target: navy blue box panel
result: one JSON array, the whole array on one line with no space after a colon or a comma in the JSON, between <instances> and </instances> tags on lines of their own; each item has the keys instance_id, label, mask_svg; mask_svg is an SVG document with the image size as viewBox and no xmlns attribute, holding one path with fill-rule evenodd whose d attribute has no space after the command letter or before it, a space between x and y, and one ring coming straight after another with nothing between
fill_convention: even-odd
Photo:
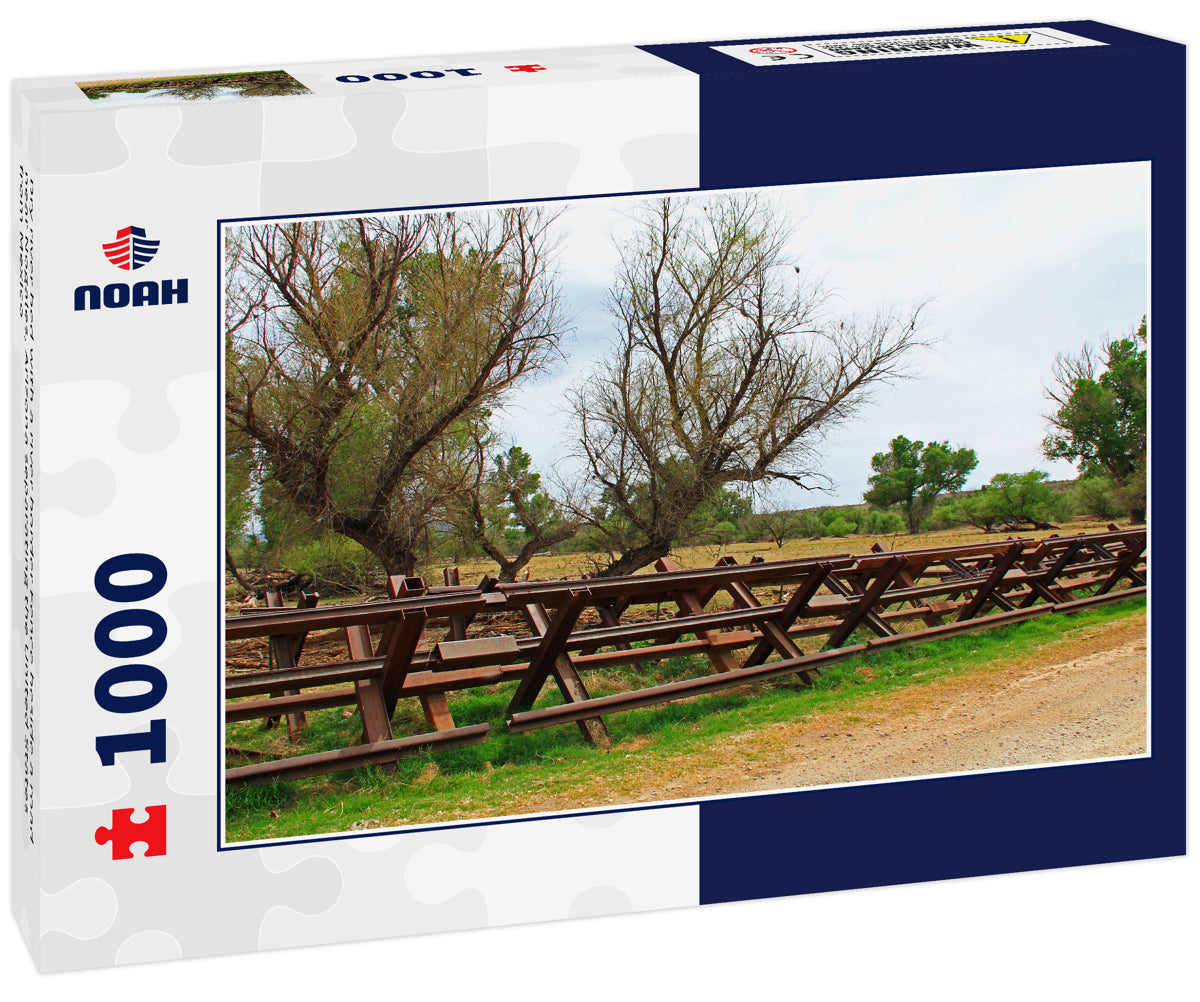
<instances>
[{"instance_id":1,"label":"navy blue box panel","mask_svg":"<svg viewBox=\"0 0 1200 1002\"><path fill-rule=\"evenodd\" d=\"M701 73L701 186L707 188L920 175L1146 159L1146 149L1158 139L1179 138L1182 127L1177 111L1183 103L1183 46L1083 21L1046 25L1114 44L1080 48L889 58L809 65L754 67L710 48L712 43L645 47L648 51Z\"/></svg>"},{"instance_id":2,"label":"navy blue box panel","mask_svg":"<svg viewBox=\"0 0 1200 1002\"><path fill-rule=\"evenodd\" d=\"M1173 457L1152 464L1151 523L1172 526L1169 553L1151 533L1151 757L717 800L701 803L701 901L712 902L1182 854L1185 850L1184 582L1172 564L1183 519L1184 385L1184 46L1089 21L1046 24L1108 45L1034 52L909 57L756 68L710 47L774 39L652 46L646 49L701 74L701 178L704 189L1133 161L1152 163L1151 381L1153 386L1152 455ZM964 29L1001 33L1017 26Z\"/></svg>"},{"instance_id":3,"label":"navy blue box panel","mask_svg":"<svg viewBox=\"0 0 1200 1002\"><path fill-rule=\"evenodd\" d=\"M727 54L715 51L714 47L744 44L765 44L794 41L916 36L932 34L1001 34L1033 26L1055 28L1118 48L1145 47L1175 49L1182 53L1183 45L1152 36L1089 20L1076 20L1063 22L1024 22L1019 25L976 25L945 28L815 35L793 35L775 38L746 38L703 42L669 43L638 46L643 49L699 74L742 72L753 73L756 69ZM769 67L771 74L798 71L808 72L816 67ZM979 58L978 54L972 54L969 58Z\"/></svg>"},{"instance_id":4,"label":"navy blue box panel","mask_svg":"<svg viewBox=\"0 0 1200 1002\"><path fill-rule=\"evenodd\" d=\"M1184 854L1184 801L1182 784L1164 783L1150 760L1127 761L893 783L866 788L838 788L701 804L701 903L788 895Z\"/></svg>"}]
</instances>

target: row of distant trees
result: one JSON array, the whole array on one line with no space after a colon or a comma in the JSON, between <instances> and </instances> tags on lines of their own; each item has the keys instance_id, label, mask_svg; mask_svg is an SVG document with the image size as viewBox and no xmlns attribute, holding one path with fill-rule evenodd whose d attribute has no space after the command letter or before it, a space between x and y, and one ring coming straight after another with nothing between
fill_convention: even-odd
<instances>
[{"instance_id":1,"label":"row of distant trees","mask_svg":"<svg viewBox=\"0 0 1200 1002\"><path fill-rule=\"evenodd\" d=\"M962 447L953 450L947 441L925 443L897 435L886 450L872 457L872 474L863 499L877 508L899 511L905 518L910 532L917 532L937 512L935 523L970 524L991 532L995 528L1043 527L1073 508L1106 517L1125 516L1137 524L1145 520L1147 456L1147 336L1145 318L1129 337L1084 345L1078 354L1057 354L1045 392L1055 408L1046 417L1049 429L1041 445L1047 459L1065 459L1078 464L1080 479L1068 500L1055 498L1044 472L998 473L980 490L935 508L939 496L960 491L979 463L974 449Z\"/></svg>"},{"instance_id":2,"label":"row of distant trees","mask_svg":"<svg viewBox=\"0 0 1200 1002\"><path fill-rule=\"evenodd\" d=\"M873 387L907 376L922 346L922 304L835 315L824 283L785 255L790 223L756 195L722 195L647 204L634 222L608 295L616 343L567 395L575 472L570 484L549 483L523 450L497 441L491 415L558 358L570 322L556 274L557 215L540 208L269 224L229 232L226 248L226 520L229 563L265 561L286 551L293 566L323 562L411 574L420 560L486 554L510 581L544 548L586 549L599 575L633 572L686 543L830 534L874 524L868 531L916 531L945 506L936 501L958 491L977 463L972 450L897 438L874 461L866 516L761 511L771 485L821 486L821 434L851 418ZM1070 458L1133 513L1145 467L1145 326L1132 338L1055 360L1052 429L1045 455ZM1141 463L1115 462L1109 439L1136 436L1140 385ZM1008 495L1009 484L992 482L987 503ZM960 516L984 503L958 498Z\"/></svg>"}]
</instances>

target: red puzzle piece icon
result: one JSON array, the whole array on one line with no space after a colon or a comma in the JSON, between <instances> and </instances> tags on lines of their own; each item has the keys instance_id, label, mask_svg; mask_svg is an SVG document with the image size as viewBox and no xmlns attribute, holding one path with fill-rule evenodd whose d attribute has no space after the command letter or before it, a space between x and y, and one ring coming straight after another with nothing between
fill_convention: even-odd
<instances>
[{"instance_id":1,"label":"red puzzle piece icon","mask_svg":"<svg viewBox=\"0 0 1200 1002\"><path fill-rule=\"evenodd\" d=\"M149 816L147 821L134 823L131 819L135 808L112 810L112 828L102 827L96 829L94 837L98 846L110 841L113 860L134 858L134 853L130 851L131 844L138 842L144 843L147 847L142 856L166 855L166 805L146 806L145 811Z\"/></svg>"}]
</instances>

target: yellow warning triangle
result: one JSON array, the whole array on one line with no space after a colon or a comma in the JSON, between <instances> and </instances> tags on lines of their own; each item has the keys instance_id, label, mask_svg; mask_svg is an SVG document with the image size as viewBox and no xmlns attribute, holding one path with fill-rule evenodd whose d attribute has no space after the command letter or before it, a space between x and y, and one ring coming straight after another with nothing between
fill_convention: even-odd
<instances>
[{"instance_id":1,"label":"yellow warning triangle","mask_svg":"<svg viewBox=\"0 0 1200 1002\"><path fill-rule=\"evenodd\" d=\"M1004 42L1016 44L1026 44L1030 37L1030 33L1023 33L1019 34L994 35L978 36L971 36L976 40L980 40L998 42Z\"/></svg>"}]
</instances>

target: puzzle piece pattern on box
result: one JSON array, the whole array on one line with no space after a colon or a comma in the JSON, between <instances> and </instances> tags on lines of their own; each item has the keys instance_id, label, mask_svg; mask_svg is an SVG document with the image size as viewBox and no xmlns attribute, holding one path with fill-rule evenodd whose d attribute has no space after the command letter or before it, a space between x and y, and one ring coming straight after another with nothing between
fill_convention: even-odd
<instances>
[{"instance_id":1,"label":"puzzle piece pattern on box","mask_svg":"<svg viewBox=\"0 0 1200 1002\"><path fill-rule=\"evenodd\" d=\"M60 508L72 515L82 518L90 518L100 514L110 506L116 494L117 484L115 475L109 465L94 459L85 459L55 473L48 473L42 469L40 501L42 509Z\"/></svg>"},{"instance_id":2,"label":"puzzle piece pattern on box","mask_svg":"<svg viewBox=\"0 0 1200 1002\"><path fill-rule=\"evenodd\" d=\"M305 914L286 906L271 907L262 918L258 947L265 949L286 946L442 931L487 925L488 911L482 892L465 886L433 902L420 900L407 889L405 875L416 855L429 846L443 846L454 852L468 854L482 850L485 842L484 829L475 826L441 831L374 835L306 845L284 845L262 851L264 863L273 869L289 869L314 856L326 856L334 861L343 880L342 894L331 908L318 914Z\"/></svg>"},{"instance_id":3,"label":"puzzle piece pattern on box","mask_svg":"<svg viewBox=\"0 0 1200 1002\"><path fill-rule=\"evenodd\" d=\"M487 198L487 152L481 139L474 147L460 136L456 143L446 123L436 123L443 93L405 94L359 94L343 98L341 112L355 137L354 145L341 155L322 159L263 162L260 203L265 214L328 211L369 211L408 206L482 201ZM411 142L401 128L412 106L420 101L434 106L418 116ZM453 149L439 149L429 134L444 136L442 142L455 144ZM451 109L464 103L461 93L449 95ZM397 146L397 134L413 148ZM335 205L339 193L352 199Z\"/></svg>"},{"instance_id":4,"label":"puzzle piece pattern on box","mask_svg":"<svg viewBox=\"0 0 1200 1002\"><path fill-rule=\"evenodd\" d=\"M671 133L645 136L630 140L621 147L619 152L620 158L631 178L632 186L639 190L663 190L689 186L687 178L681 178L679 165L691 162L697 147L697 134L687 133ZM693 183L698 183L698 173Z\"/></svg>"},{"instance_id":5,"label":"puzzle piece pattern on box","mask_svg":"<svg viewBox=\"0 0 1200 1002\"><path fill-rule=\"evenodd\" d=\"M648 190L651 178L664 187L687 188L698 186L698 79L673 75L652 81L636 79L592 83L549 84L521 91L497 87L491 92L488 121L488 146L520 147L544 143L566 144L578 150L581 160L561 195L584 195L602 192ZM630 142L663 135L680 135L684 155L669 167L660 163L644 177L635 176L630 168L642 166L640 162L623 160L622 151ZM545 194L545 181L534 163L520 185L493 185L493 199L527 198Z\"/></svg>"},{"instance_id":6,"label":"puzzle piece pattern on box","mask_svg":"<svg viewBox=\"0 0 1200 1002\"><path fill-rule=\"evenodd\" d=\"M139 777L139 796L168 803L168 850L166 855L125 859L110 860L106 847L88 846L94 828L113 810L127 810L130 804L111 804L99 809L67 809L42 812L42 851L59 862L47 878L50 894L62 893L78 880L98 878L114 888L118 903L116 917L109 927L83 941L61 928L43 928L41 941L46 963L51 966L103 966L128 959L160 959L144 955L150 947L173 949L163 936L178 944L178 955L189 956L257 949L262 918L272 907L286 908L298 914L315 915L332 909L342 893L343 881L335 862L315 854L284 868L266 866L265 855L272 850L253 849L216 853L213 823L218 808L214 797L163 796L166 787L148 772ZM99 922L94 920L86 931L94 934ZM230 895L236 896L236 907L230 907Z\"/></svg>"},{"instance_id":7,"label":"puzzle piece pattern on box","mask_svg":"<svg viewBox=\"0 0 1200 1002\"><path fill-rule=\"evenodd\" d=\"M391 140L398 149L415 153L438 154L481 150L487 143L488 90L471 88L427 93L416 92L407 94L405 114L392 132Z\"/></svg>"},{"instance_id":8,"label":"puzzle piece pattern on box","mask_svg":"<svg viewBox=\"0 0 1200 1002\"><path fill-rule=\"evenodd\" d=\"M46 174L83 174L115 171L128 162L132 151L116 124L118 112L106 110L84 112L77 114L61 114L42 120L39 167Z\"/></svg>"},{"instance_id":9,"label":"puzzle piece pattern on box","mask_svg":"<svg viewBox=\"0 0 1200 1002\"><path fill-rule=\"evenodd\" d=\"M160 930L148 930L129 937L117 949L114 959L116 964L146 963L167 960L183 958L183 947L179 940L167 933Z\"/></svg>"},{"instance_id":10,"label":"puzzle piece pattern on box","mask_svg":"<svg viewBox=\"0 0 1200 1002\"><path fill-rule=\"evenodd\" d=\"M209 167L258 162L262 157L264 107L256 102L233 101L206 105L200 103L180 109L182 119L180 128L167 149L167 156L177 164L195 167Z\"/></svg>"},{"instance_id":11,"label":"puzzle piece pattern on box","mask_svg":"<svg viewBox=\"0 0 1200 1002\"><path fill-rule=\"evenodd\" d=\"M314 97L301 101L281 101L265 103L262 107L263 120L262 159L264 163L302 162L325 160L344 156L352 150L356 141L356 134L342 111L342 98Z\"/></svg>"},{"instance_id":12,"label":"puzzle piece pattern on box","mask_svg":"<svg viewBox=\"0 0 1200 1002\"><path fill-rule=\"evenodd\" d=\"M501 197L515 197L530 186L530 164L536 164L537 188L544 195L563 195L567 193L572 180L582 161L582 152L571 145L560 143L530 143L517 146L496 146L489 150L489 178L492 192L507 193Z\"/></svg>"},{"instance_id":13,"label":"puzzle piece pattern on box","mask_svg":"<svg viewBox=\"0 0 1200 1002\"><path fill-rule=\"evenodd\" d=\"M698 808L687 806L611 815L614 823L601 827L572 818L550 818L524 824L487 826L484 845L468 853L444 842L423 846L412 858L404 874L408 891L418 901L435 904L469 888L483 894L491 925L570 917L574 910L591 914L607 903L622 910L650 910L699 902Z\"/></svg>"},{"instance_id":14,"label":"puzzle piece pattern on box","mask_svg":"<svg viewBox=\"0 0 1200 1002\"><path fill-rule=\"evenodd\" d=\"M354 210L358 211L659 188L686 188L698 185L697 81L689 75L670 74L648 81L649 67L628 67L637 77L626 82L600 81L610 69L601 61L594 78L531 88L475 87L351 94L341 100L339 123L331 103L323 102L318 109L324 128L302 138L296 132L299 116L293 104L267 105L261 195L262 211L271 214ZM345 190L346 178L352 178L353 206L327 204L330 191ZM664 133L663 122L671 122L671 132ZM346 128L354 141L346 143Z\"/></svg>"},{"instance_id":15,"label":"puzzle piece pattern on box","mask_svg":"<svg viewBox=\"0 0 1200 1002\"><path fill-rule=\"evenodd\" d=\"M178 524L216 525L216 422L217 394L215 372L189 374L161 386L150 373L132 365L124 380L46 383L41 390L40 465L44 503L38 527L43 539L56 539L56 550L42 560L38 584L43 600L69 594L90 595L95 568L112 554L113 540L140 539L139 548L157 553L171 568L168 588L204 582L215 588L219 571L212 551L198 551L193 541L180 536L166 520L147 516L157 510L170 511ZM216 591L210 591L208 601L215 602ZM86 613L95 618L95 606Z\"/></svg>"},{"instance_id":16,"label":"puzzle piece pattern on box","mask_svg":"<svg viewBox=\"0 0 1200 1002\"><path fill-rule=\"evenodd\" d=\"M289 866L318 853L329 853L344 878L344 890L336 905L327 912L306 916L275 907L264 917L260 938L261 947L368 938L483 925L493 925L689 905L698 903L698 810L693 807L670 807L652 811L527 820L517 823L374 835L335 842L281 846L268 850L271 866ZM380 909L379 900L389 901L389 908Z\"/></svg>"},{"instance_id":17,"label":"puzzle piece pattern on box","mask_svg":"<svg viewBox=\"0 0 1200 1002\"><path fill-rule=\"evenodd\" d=\"M40 892L42 934L59 933L80 940L93 940L105 934L112 926L118 913L118 897L111 885L100 878L86 877L75 881L56 893Z\"/></svg>"}]
</instances>

